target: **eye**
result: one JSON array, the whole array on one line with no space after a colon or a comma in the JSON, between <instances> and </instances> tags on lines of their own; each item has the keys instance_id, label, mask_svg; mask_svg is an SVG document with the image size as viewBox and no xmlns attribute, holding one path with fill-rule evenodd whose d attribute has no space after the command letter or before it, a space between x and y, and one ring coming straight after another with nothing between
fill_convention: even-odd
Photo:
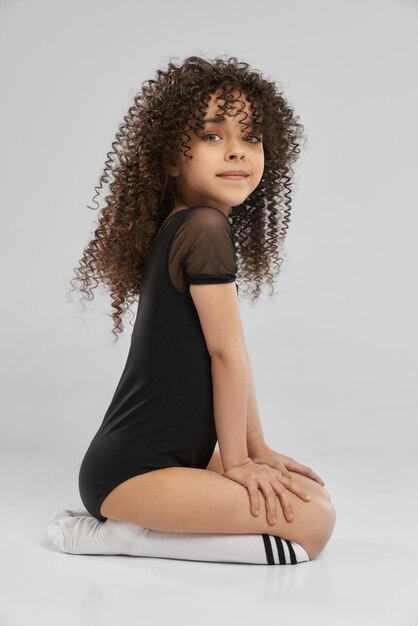
<instances>
[{"instance_id":1,"label":"eye","mask_svg":"<svg viewBox=\"0 0 418 626\"><path fill-rule=\"evenodd\" d=\"M215 135L220 136L216 134L218 133L212 132L211 132L204 134L202 137L202 139L204 139L209 136Z\"/></svg>"},{"instance_id":2,"label":"eye","mask_svg":"<svg viewBox=\"0 0 418 626\"><path fill-rule=\"evenodd\" d=\"M255 141L251 141L248 143L261 143L262 141L263 140L255 135L247 135L246 140L248 137L252 137L257 140ZM215 135L219 137L220 136L216 133L214 132L210 132L203 135L202 136L202 140L206 139L206 137L213 136Z\"/></svg>"},{"instance_id":3,"label":"eye","mask_svg":"<svg viewBox=\"0 0 418 626\"><path fill-rule=\"evenodd\" d=\"M258 141L252 142L249 143L261 143L262 141L263 140L259 137L255 135L247 135L247 139L248 137L252 137L256 139Z\"/></svg>"}]
</instances>

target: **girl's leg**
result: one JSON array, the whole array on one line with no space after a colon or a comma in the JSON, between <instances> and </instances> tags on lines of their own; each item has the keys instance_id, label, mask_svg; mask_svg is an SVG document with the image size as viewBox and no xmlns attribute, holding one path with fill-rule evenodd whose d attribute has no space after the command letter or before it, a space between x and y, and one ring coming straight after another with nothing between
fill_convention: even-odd
<instances>
[{"instance_id":1,"label":"girl's leg","mask_svg":"<svg viewBox=\"0 0 418 626\"><path fill-rule=\"evenodd\" d=\"M307 549L308 541L304 541L306 551L301 543L277 535L278 530L268 525L268 532L260 533L251 533L236 532L222 533L218 531L211 533L171 532L154 530L138 524L109 517L104 523L83 511L61 511L55 514L50 521L47 531L55 546L65 552L75 554L124 554L134 556L169 558L204 561L264 564L272 565L295 564L314 558L321 550L321 543L317 543L321 536L324 545L323 528L330 521L335 524L335 511L330 503L329 495L322 492L322 487L310 479L299 475L299 481L307 491L312 487L312 493L317 493L313 506L309 508L309 524L316 523L316 531L309 534L316 539L316 548L312 542ZM219 452L215 451L206 473L218 476L224 485L225 478L219 476L223 471ZM316 505L321 502L326 505L324 510ZM196 470L200 476L203 470ZM134 499L139 495L136 489ZM313 513L317 516L315 521Z\"/></svg>"},{"instance_id":2,"label":"girl's leg","mask_svg":"<svg viewBox=\"0 0 418 626\"><path fill-rule=\"evenodd\" d=\"M280 502L277 496L276 523L271 525L267 520L265 500L261 492L259 496L260 510L258 517L254 517L251 512L248 492L245 487L212 471L191 468L169 467L133 477L116 487L103 502L100 512L106 517L160 532L174 533L265 534L297 542L308 554L310 558L315 558L323 549L331 536L335 523L336 516L334 507L328 499L317 494L317 487L323 488L314 481L295 472L290 472L294 481L299 482L312 499L307 503L291 492L286 492L293 508L294 518L291 523L285 518Z\"/></svg>"},{"instance_id":3,"label":"girl's leg","mask_svg":"<svg viewBox=\"0 0 418 626\"><path fill-rule=\"evenodd\" d=\"M66 510L56 513L51 519L47 531L55 546L64 552L72 554L109 555L123 555L201 561L272 565L295 564L311 560L305 550L298 543L267 534L232 534L170 533L151 530L135 524L109 519L103 522L98 520L84 511L75 511Z\"/></svg>"}]
</instances>

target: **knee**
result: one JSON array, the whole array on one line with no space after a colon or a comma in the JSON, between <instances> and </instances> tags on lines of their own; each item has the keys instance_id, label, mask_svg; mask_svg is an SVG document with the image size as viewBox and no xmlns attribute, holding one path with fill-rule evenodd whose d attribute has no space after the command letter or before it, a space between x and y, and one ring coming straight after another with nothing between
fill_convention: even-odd
<instances>
[{"instance_id":1,"label":"knee","mask_svg":"<svg viewBox=\"0 0 418 626\"><path fill-rule=\"evenodd\" d=\"M290 471L290 474L293 480L306 490L308 494L312 497L316 499L321 499L331 504L331 497L329 493L324 486L319 483L313 479L305 475Z\"/></svg>"},{"instance_id":2,"label":"knee","mask_svg":"<svg viewBox=\"0 0 418 626\"><path fill-rule=\"evenodd\" d=\"M316 499L313 511L308 533L302 544L308 554L310 559L314 559L323 551L331 536L336 522L336 511L333 505L330 501L323 499Z\"/></svg>"}]
</instances>

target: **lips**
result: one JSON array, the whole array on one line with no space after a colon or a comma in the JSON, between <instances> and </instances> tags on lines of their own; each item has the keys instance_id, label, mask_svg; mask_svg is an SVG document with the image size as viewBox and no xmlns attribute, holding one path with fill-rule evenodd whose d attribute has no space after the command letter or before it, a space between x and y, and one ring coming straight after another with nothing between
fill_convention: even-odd
<instances>
[{"instance_id":1,"label":"lips","mask_svg":"<svg viewBox=\"0 0 418 626\"><path fill-rule=\"evenodd\" d=\"M219 178L221 178L226 181L234 181L238 182L243 181L248 177L245 175L218 175Z\"/></svg>"},{"instance_id":2,"label":"lips","mask_svg":"<svg viewBox=\"0 0 418 626\"><path fill-rule=\"evenodd\" d=\"M218 176L223 177L246 177L250 174L242 170L229 170L231 171L226 171L219 174L218 175Z\"/></svg>"},{"instance_id":3,"label":"lips","mask_svg":"<svg viewBox=\"0 0 418 626\"><path fill-rule=\"evenodd\" d=\"M220 174L216 175L219 177L225 180L232 181L237 181L237 182L245 180L248 176L249 175L245 172L241 171L232 171L228 172L224 172Z\"/></svg>"}]
</instances>

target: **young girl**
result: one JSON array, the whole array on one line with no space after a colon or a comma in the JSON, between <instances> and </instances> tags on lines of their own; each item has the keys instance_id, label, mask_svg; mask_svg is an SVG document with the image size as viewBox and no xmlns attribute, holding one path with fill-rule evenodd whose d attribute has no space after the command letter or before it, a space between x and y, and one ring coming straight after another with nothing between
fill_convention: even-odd
<instances>
[{"instance_id":1,"label":"young girl","mask_svg":"<svg viewBox=\"0 0 418 626\"><path fill-rule=\"evenodd\" d=\"M297 563L315 558L328 542L335 524L335 511L323 482L312 469L270 448L265 442L257 409L253 375L244 340L239 308L237 276L242 275L256 300L263 280L271 285L282 260L279 255L290 219L292 163L296 160L303 128L277 87L236 58L208 60L193 56L178 66L172 63L137 94L119 130L99 185L113 177L97 229L76 271L85 294L101 280L108 285L113 299L114 334L122 333L121 315L136 296L140 296L127 362L106 414L80 465L79 493L87 512L60 511L53 516L47 529L56 546L66 552L90 554L125 554L198 560L274 564Z\"/></svg>"}]
</instances>

